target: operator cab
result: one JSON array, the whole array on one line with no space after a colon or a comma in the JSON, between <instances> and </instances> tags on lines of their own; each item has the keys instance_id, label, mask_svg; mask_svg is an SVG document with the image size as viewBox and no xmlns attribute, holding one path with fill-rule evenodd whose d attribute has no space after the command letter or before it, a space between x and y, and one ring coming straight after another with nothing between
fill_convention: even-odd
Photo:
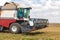
<instances>
[{"instance_id":1,"label":"operator cab","mask_svg":"<svg viewBox=\"0 0 60 40\"><path fill-rule=\"evenodd\" d=\"M16 11L18 12L17 17L20 18L28 18L28 17L30 13L30 9L32 8L20 8Z\"/></svg>"}]
</instances>

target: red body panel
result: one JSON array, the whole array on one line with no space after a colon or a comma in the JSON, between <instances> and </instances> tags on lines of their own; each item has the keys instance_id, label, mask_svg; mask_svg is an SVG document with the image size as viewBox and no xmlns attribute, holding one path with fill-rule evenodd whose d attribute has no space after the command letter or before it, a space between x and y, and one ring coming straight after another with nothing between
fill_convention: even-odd
<instances>
[{"instance_id":1,"label":"red body panel","mask_svg":"<svg viewBox=\"0 0 60 40\"><path fill-rule=\"evenodd\" d=\"M10 23L13 23L17 21L14 19L0 19L0 25L8 28Z\"/></svg>"}]
</instances>

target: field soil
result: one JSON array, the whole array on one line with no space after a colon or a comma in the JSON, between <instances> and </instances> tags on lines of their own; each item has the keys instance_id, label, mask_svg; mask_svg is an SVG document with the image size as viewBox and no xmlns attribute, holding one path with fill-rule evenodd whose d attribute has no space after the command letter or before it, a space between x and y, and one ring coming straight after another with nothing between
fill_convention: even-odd
<instances>
[{"instance_id":1,"label":"field soil","mask_svg":"<svg viewBox=\"0 0 60 40\"><path fill-rule=\"evenodd\" d=\"M17 34L13 34L8 31L6 31L0 32L0 40L60 40L60 24L56 23L51 23L53 24L49 24L49 26L45 28L34 31L33 31L29 33L23 33Z\"/></svg>"}]
</instances>

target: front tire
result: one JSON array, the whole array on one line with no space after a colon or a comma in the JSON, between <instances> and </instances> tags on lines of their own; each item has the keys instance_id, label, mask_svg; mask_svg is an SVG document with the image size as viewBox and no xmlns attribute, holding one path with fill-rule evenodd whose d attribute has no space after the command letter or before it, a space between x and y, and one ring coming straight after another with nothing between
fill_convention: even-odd
<instances>
[{"instance_id":1,"label":"front tire","mask_svg":"<svg viewBox=\"0 0 60 40\"><path fill-rule=\"evenodd\" d=\"M15 33L16 34L21 32L21 27L20 29L21 25L18 23L12 23L10 26L10 31L11 33Z\"/></svg>"}]
</instances>

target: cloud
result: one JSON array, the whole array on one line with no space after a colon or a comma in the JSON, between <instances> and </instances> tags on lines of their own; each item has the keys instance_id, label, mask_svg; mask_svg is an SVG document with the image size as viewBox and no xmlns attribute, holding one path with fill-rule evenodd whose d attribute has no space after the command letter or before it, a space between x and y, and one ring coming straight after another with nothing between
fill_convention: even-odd
<instances>
[{"instance_id":1,"label":"cloud","mask_svg":"<svg viewBox=\"0 0 60 40\"><path fill-rule=\"evenodd\" d=\"M5 3L6 2L12 1L10 0L0 0L0 6L3 6Z\"/></svg>"},{"instance_id":2,"label":"cloud","mask_svg":"<svg viewBox=\"0 0 60 40\"><path fill-rule=\"evenodd\" d=\"M57 23L55 22L60 23L60 1L56 1L48 0L2 0L4 1L0 0L0 6L2 6L6 3L4 2L10 2L10 1L18 3L22 6L20 7L29 7L27 6L32 7L31 14L30 13L31 17L36 18L42 18L49 19L49 22L51 22L55 23L53 22Z\"/></svg>"},{"instance_id":3,"label":"cloud","mask_svg":"<svg viewBox=\"0 0 60 40\"><path fill-rule=\"evenodd\" d=\"M31 14L30 13L31 17L40 18L45 18L49 19L49 22L60 22L60 17L59 19L60 15L60 1L52 0L14 0L14 2L16 2L20 4L24 4L26 6L31 6L32 7ZM57 6L57 4L58 4L58 5ZM24 6L23 5L23 7L24 7Z\"/></svg>"}]
</instances>

